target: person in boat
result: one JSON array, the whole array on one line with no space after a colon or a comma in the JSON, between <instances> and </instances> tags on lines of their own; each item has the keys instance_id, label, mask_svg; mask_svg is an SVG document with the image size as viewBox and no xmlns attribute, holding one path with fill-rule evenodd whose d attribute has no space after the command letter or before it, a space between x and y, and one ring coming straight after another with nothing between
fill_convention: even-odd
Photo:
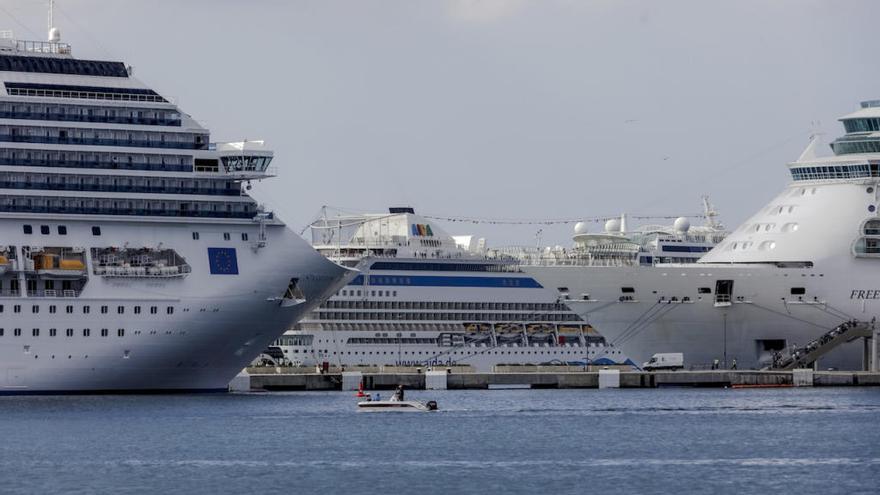
<instances>
[{"instance_id":1,"label":"person in boat","mask_svg":"<svg viewBox=\"0 0 880 495\"><path fill-rule=\"evenodd\" d=\"M404 399L404 390L403 385L398 385L398 386L395 390L392 400L399 401L403 401Z\"/></svg>"}]
</instances>

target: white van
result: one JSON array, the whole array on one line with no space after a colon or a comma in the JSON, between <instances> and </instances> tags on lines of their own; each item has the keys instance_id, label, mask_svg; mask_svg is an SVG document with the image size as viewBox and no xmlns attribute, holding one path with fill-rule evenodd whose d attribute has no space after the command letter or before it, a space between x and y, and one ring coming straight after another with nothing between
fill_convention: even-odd
<instances>
[{"instance_id":1,"label":"white van","mask_svg":"<svg viewBox=\"0 0 880 495\"><path fill-rule=\"evenodd\" d=\"M672 370L683 369L683 353L657 353L652 356L648 362L643 363L642 367L645 371L666 370Z\"/></svg>"}]
</instances>

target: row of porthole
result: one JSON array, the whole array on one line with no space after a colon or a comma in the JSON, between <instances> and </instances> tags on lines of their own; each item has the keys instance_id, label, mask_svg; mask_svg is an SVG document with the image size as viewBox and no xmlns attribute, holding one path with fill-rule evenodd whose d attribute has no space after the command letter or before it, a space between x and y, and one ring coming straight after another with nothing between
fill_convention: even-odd
<instances>
[{"instance_id":1,"label":"row of porthole","mask_svg":"<svg viewBox=\"0 0 880 495\"><path fill-rule=\"evenodd\" d=\"M751 230L755 232L769 232L773 231L776 227L776 223L757 223L751 226L746 225L743 230L747 231ZM796 222L789 222L782 225L780 232L796 232L799 228L799 224Z\"/></svg>"},{"instance_id":2,"label":"row of porthole","mask_svg":"<svg viewBox=\"0 0 880 495\"><path fill-rule=\"evenodd\" d=\"M22 304L15 304L13 307L13 313L22 313ZM109 305L102 305L100 308L100 314L109 314ZM90 314L90 305L81 306L82 314ZM74 311L74 305L68 305L64 308L67 314L72 314ZM32 305L31 311L35 314L39 313L40 309L40 305ZM49 313L55 314L57 310L57 305L49 305ZM125 306L117 306L117 314L125 314ZM141 314L142 306L134 306L133 309L134 314ZM150 314L158 314L158 306L150 306ZM166 306L166 314L173 314L174 310L174 306ZM0 313L4 312L5 308L4 304L0 304Z\"/></svg>"},{"instance_id":3,"label":"row of porthole","mask_svg":"<svg viewBox=\"0 0 880 495\"><path fill-rule=\"evenodd\" d=\"M728 250L734 251L735 250L739 250L743 251L748 250L755 244L751 241L744 241L742 242L734 242L728 246ZM771 240L761 242L758 246L758 250L772 250L776 248L776 242Z\"/></svg>"},{"instance_id":4,"label":"row of porthole","mask_svg":"<svg viewBox=\"0 0 880 495\"><path fill-rule=\"evenodd\" d=\"M18 337L22 336L22 328L14 328L11 336ZM48 331L48 337L56 337L58 333L56 328L50 328ZM74 330L71 328L67 328L65 331L65 337L74 337ZM31 333L33 337L39 337L41 332L40 328L33 328ZM82 330L82 337L91 337L91 330L87 328ZM100 337L109 337L109 329L103 328L100 332ZM125 333L125 329L120 328L117 331L117 337L124 337ZM5 336L5 330L0 327L0 337ZM135 333L140 335L140 330Z\"/></svg>"}]
</instances>

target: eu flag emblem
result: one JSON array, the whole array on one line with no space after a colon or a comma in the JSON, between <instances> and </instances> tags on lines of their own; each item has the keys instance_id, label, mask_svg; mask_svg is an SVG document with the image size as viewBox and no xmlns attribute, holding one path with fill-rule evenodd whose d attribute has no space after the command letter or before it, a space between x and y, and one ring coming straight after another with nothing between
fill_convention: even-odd
<instances>
[{"instance_id":1,"label":"eu flag emblem","mask_svg":"<svg viewBox=\"0 0 880 495\"><path fill-rule=\"evenodd\" d=\"M209 265L211 274L230 275L238 275L237 257L235 248L214 248L208 247L208 253Z\"/></svg>"}]
</instances>

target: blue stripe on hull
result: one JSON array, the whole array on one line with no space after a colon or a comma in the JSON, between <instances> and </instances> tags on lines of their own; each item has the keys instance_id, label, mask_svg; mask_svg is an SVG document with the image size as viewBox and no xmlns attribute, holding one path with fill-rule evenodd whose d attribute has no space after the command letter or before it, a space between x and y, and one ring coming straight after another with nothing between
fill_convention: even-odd
<instances>
[{"instance_id":1,"label":"blue stripe on hull","mask_svg":"<svg viewBox=\"0 0 880 495\"><path fill-rule=\"evenodd\" d=\"M411 286L434 287L482 287L505 288L544 288L535 279L528 277L477 277L455 276L399 276L369 275L369 286ZM357 275L349 285L363 286L365 280L364 275Z\"/></svg>"}]
</instances>

